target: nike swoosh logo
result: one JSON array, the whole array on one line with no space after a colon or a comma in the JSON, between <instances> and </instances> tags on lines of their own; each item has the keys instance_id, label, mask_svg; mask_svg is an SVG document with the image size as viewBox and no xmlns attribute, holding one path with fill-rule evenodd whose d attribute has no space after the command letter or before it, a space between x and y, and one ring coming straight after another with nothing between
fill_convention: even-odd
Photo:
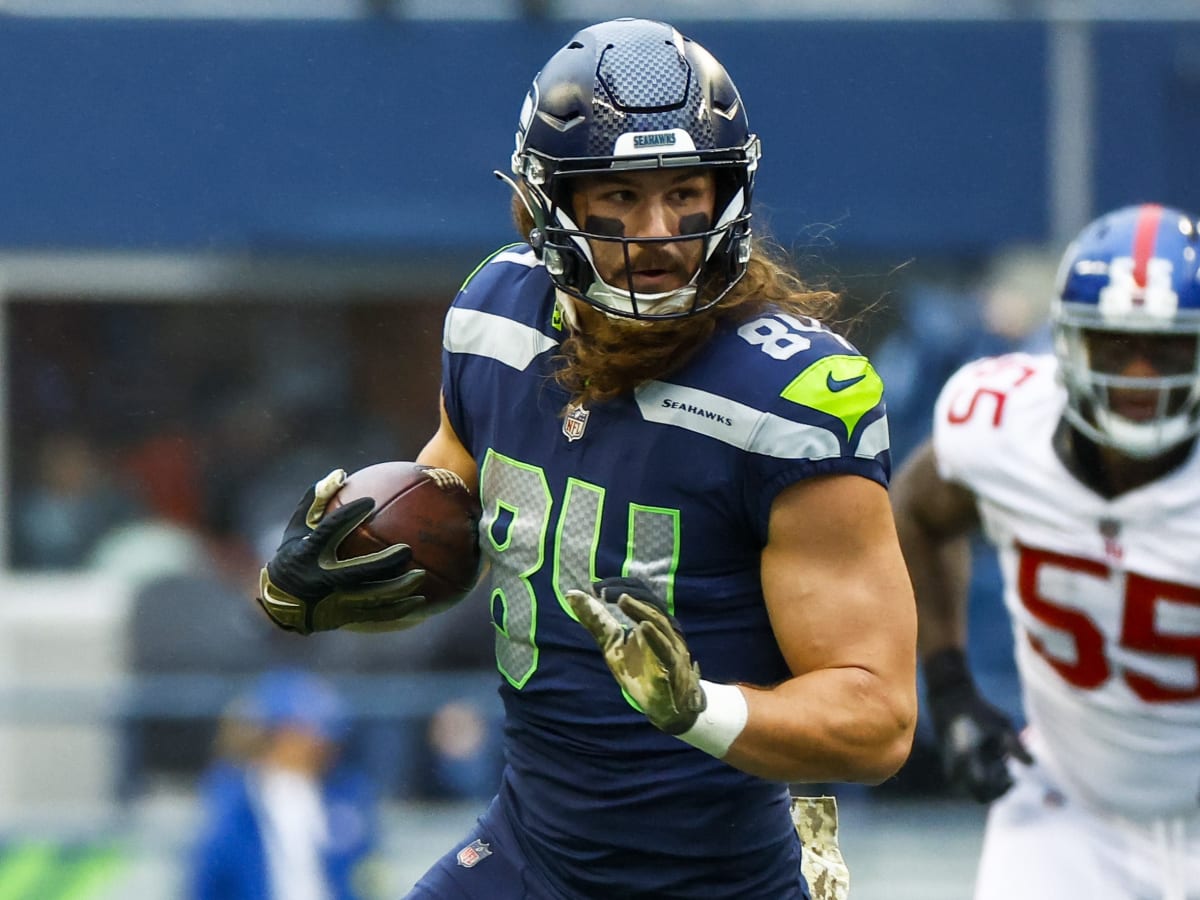
<instances>
[{"instance_id":1,"label":"nike swoosh logo","mask_svg":"<svg viewBox=\"0 0 1200 900\"><path fill-rule=\"evenodd\" d=\"M835 393L842 391L864 380L867 375L861 374L855 377L847 379L835 379L832 373L827 373L826 385L828 390Z\"/></svg>"}]
</instances>

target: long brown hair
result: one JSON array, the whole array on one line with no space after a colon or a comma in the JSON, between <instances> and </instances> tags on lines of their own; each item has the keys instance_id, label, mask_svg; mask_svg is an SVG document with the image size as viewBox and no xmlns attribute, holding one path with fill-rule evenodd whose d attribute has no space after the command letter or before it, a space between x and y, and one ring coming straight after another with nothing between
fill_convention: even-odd
<instances>
[{"instance_id":1,"label":"long brown hair","mask_svg":"<svg viewBox=\"0 0 1200 900\"><path fill-rule=\"evenodd\" d=\"M842 298L835 290L808 287L791 266L782 250L762 237L753 238L753 249L745 274L721 301L709 310L686 318L651 321L627 320L604 316L578 300L577 306L587 321L586 329L574 332L561 344L555 378L572 396L571 404L584 406L612 399L650 380L662 377L681 367L712 335L721 322L747 320L770 310L824 320L834 314ZM514 195L512 203L513 218L519 233L526 241L535 223L519 197Z\"/></svg>"}]
</instances>

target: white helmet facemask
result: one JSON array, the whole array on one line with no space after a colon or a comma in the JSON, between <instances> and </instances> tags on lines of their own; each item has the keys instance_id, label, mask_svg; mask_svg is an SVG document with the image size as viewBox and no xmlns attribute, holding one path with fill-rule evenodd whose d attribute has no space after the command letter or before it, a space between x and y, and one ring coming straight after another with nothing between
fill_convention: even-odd
<instances>
[{"instance_id":1,"label":"white helmet facemask","mask_svg":"<svg viewBox=\"0 0 1200 900\"><path fill-rule=\"evenodd\" d=\"M685 314L696 307L700 275L732 223L741 215L745 207L744 192L739 189L731 199L721 216L713 227L699 234L658 240L676 241L705 239L705 251L703 260L687 284L674 290L658 293L637 292L610 284L601 277L597 269L588 240L571 222L565 211L559 210L558 217L566 226L578 232L571 237L590 265L594 278L592 285L585 292L587 299L601 310L619 310L630 316L637 314L648 317L668 317L678 314ZM628 272L628 241L623 241L625 248ZM745 243L745 257L749 256L749 244ZM592 240L600 239L593 235Z\"/></svg>"},{"instance_id":2,"label":"white helmet facemask","mask_svg":"<svg viewBox=\"0 0 1200 900\"><path fill-rule=\"evenodd\" d=\"M1060 321L1056 329L1056 349L1061 362L1060 374L1069 396L1064 415L1076 429L1095 442L1112 447L1133 458L1153 458L1200 432L1200 354L1193 353L1189 371L1155 376L1128 376L1100 370L1094 363L1088 337L1096 329ZM1157 394L1153 415L1135 420L1114 410L1112 395L1113 391L1136 391ZM1195 332L1184 329L1162 334L1167 338Z\"/></svg>"}]
</instances>

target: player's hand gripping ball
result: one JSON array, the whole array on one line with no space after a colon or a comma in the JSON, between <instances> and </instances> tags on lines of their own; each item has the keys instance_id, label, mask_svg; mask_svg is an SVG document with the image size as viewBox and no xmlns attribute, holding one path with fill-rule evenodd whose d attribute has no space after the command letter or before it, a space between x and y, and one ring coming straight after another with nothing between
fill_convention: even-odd
<instances>
[{"instance_id":1,"label":"player's hand gripping ball","mask_svg":"<svg viewBox=\"0 0 1200 900\"><path fill-rule=\"evenodd\" d=\"M259 602L272 620L282 628L304 634L341 628L372 631L405 629L459 602L472 589L479 572L480 557L477 533L480 505L455 473L410 462L390 462L367 467L347 477L343 470L335 470L308 490L286 528L281 545L261 573Z\"/></svg>"}]
</instances>

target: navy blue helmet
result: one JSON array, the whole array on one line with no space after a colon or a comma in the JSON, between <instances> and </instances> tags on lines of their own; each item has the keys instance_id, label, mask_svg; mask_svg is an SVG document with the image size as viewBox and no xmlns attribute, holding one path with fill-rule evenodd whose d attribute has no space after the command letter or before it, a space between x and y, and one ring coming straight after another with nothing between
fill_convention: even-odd
<instances>
[{"instance_id":1,"label":"navy blue helmet","mask_svg":"<svg viewBox=\"0 0 1200 900\"><path fill-rule=\"evenodd\" d=\"M511 169L526 188L522 193L536 226L530 239L558 288L610 314L636 318L674 318L693 314L716 304L744 273L750 254L750 201L760 150L759 138L750 133L742 98L722 65L705 49L665 23L625 17L582 29L546 63L535 79L521 111ZM703 263L687 287L661 295L636 294L631 285L608 285L596 274L588 241L630 242L623 236L589 233L573 220L569 178L611 170L705 166L717 177L716 215L706 231L650 241L705 240Z\"/></svg>"},{"instance_id":2,"label":"navy blue helmet","mask_svg":"<svg viewBox=\"0 0 1200 900\"><path fill-rule=\"evenodd\" d=\"M1088 437L1139 459L1158 455L1200 431L1200 247L1195 216L1155 204L1141 204L1112 211L1087 225L1067 250L1060 265L1053 320L1060 376L1068 392L1067 419ZM1152 344L1162 350L1153 361L1157 374L1133 375L1119 373L1112 357L1121 355L1121 348L1147 336L1165 339ZM1156 408L1134 419L1113 409L1112 390L1157 392Z\"/></svg>"}]
</instances>

